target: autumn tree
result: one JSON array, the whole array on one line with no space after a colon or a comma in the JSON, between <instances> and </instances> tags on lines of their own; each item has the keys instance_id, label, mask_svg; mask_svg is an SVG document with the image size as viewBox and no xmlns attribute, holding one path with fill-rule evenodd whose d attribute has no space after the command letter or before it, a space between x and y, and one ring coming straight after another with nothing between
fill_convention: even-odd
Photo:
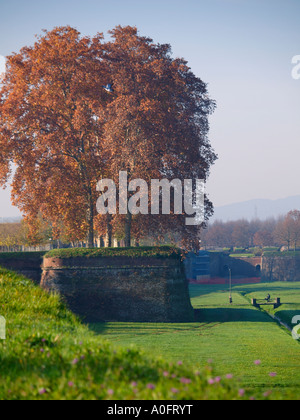
<instances>
[{"instance_id":1,"label":"autumn tree","mask_svg":"<svg viewBox=\"0 0 300 420\"><path fill-rule=\"evenodd\" d=\"M33 246L35 247L48 244L52 241L53 231L51 223L47 221L43 218L40 213L35 219L25 219L21 221L21 228L19 232L18 239L20 245L27 246Z\"/></svg>"},{"instance_id":2,"label":"autumn tree","mask_svg":"<svg viewBox=\"0 0 300 420\"><path fill-rule=\"evenodd\" d=\"M208 96L206 84L192 73L185 60L172 58L170 45L155 44L152 39L140 36L136 28L118 26L111 32L112 40L105 45L104 60L109 70L112 89L109 102L104 112L104 143L109 157L109 165L114 180L117 186L119 171L126 171L128 175L128 183L134 179L143 179L150 185L151 179L207 179L210 167L216 158L207 137L209 127L208 116L214 109L215 104ZM136 224L135 230L141 232L159 231L159 225L165 229L179 229L184 236L184 215L176 215L166 218L161 215L152 215L148 214L133 218L130 212L117 216L123 219L125 227L125 245L130 246L131 233L133 228L132 223ZM207 215L210 215L212 206L210 202L206 200ZM195 235L195 231L186 229L187 236Z\"/></svg>"},{"instance_id":3,"label":"autumn tree","mask_svg":"<svg viewBox=\"0 0 300 420\"><path fill-rule=\"evenodd\" d=\"M102 178L112 178L118 186L119 171L128 171L128 182L140 178L149 183L151 179L207 179L210 168L216 158L208 139L208 116L216 106L208 96L206 84L192 73L184 59L172 59L170 45L154 44L152 39L140 36L136 28L118 26L111 33L111 40L105 43L101 34L94 37L81 37L78 31L70 27L60 27L39 37L33 47L25 47L18 53L7 58L7 70L0 93L0 184L6 185L12 172L12 162L15 166L12 183L13 189L13 202L26 216L27 223L34 225L39 215L50 222L54 233L58 238L61 233L74 242L87 235L88 246L93 248L97 193L96 184ZM118 229L123 223L126 243L129 247L132 230L140 235L157 230L177 229L184 238L196 238L197 229L185 229L183 214L167 218L160 215L132 215L127 209L124 213L97 219L102 222L99 232L105 229L111 239L114 225ZM212 204L206 198L206 213L208 218L212 211Z\"/></svg>"},{"instance_id":4,"label":"autumn tree","mask_svg":"<svg viewBox=\"0 0 300 420\"><path fill-rule=\"evenodd\" d=\"M292 245L295 249L300 243L300 211L296 210L292 210L283 219L279 221L276 227L275 233L275 237L277 238L278 243L287 245L289 251Z\"/></svg>"},{"instance_id":5,"label":"autumn tree","mask_svg":"<svg viewBox=\"0 0 300 420\"><path fill-rule=\"evenodd\" d=\"M15 250L19 247L20 243L20 238L21 224L19 223L4 223L0 224L0 247L5 250L10 251L11 249Z\"/></svg>"},{"instance_id":6,"label":"autumn tree","mask_svg":"<svg viewBox=\"0 0 300 420\"><path fill-rule=\"evenodd\" d=\"M101 34L93 38L81 37L78 31L69 27L62 27L46 33L38 39L33 47L25 47L18 54L14 54L7 58L7 70L0 92L0 182L3 186L8 182L14 162L15 170L12 181L13 193L13 202L26 215L28 222L35 222L38 214L58 225L62 220L73 236L87 234L89 247L94 246L94 222L97 180L102 176L105 166L102 148L102 122L99 116L106 101L107 95L102 86L106 81L106 73L101 59L103 50Z\"/></svg>"},{"instance_id":7,"label":"autumn tree","mask_svg":"<svg viewBox=\"0 0 300 420\"><path fill-rule=\"evenodd\" d=\"M258 230L255 234L253 240L254 247L255 246L262 247L275 245L274 244L274 238L272 233L267 230Z\"/></svg>"},{"instance_id":8,"label":"autumn tree","mask_svg":"<svg viewBox=\"0 0 300 420\"><path fill-rule=\"evenodd\" d=\"M288 213L287 218L292 227L292 242L294 249L295 250L300 244L300 211L298 210L293 210Z\"/></svg>"},{"instance_id":9,"label":"autumn tree","mask_svg":"<svg viewBox=\"0 0 300 420\"><path fill-rule=\"evenodd\" d=\"M227 222L227 223L217 220L212 224L202 231L201 240L202 238L202 245L206 247L227 247L231 248L233 246L232 241L232 223Z\"/></svg>"},{"instance_id":10,"label":"autumn tree","mask_svg":"<svg viewBox=\"0 0 300 420\"><path fill-rule=\"evenodd\" d=\"M203 230L202 235L203 245L213 247L227 247L231 248L236 247L241 247L246 248L250 246L270 246L275 245L275 239L274 238L275 230L280 220L270 219L266 220L251 220L253 221L241 220L229 221L225 222L217 220L207 226L207 228Z\"/></svg>"}]
</instances>

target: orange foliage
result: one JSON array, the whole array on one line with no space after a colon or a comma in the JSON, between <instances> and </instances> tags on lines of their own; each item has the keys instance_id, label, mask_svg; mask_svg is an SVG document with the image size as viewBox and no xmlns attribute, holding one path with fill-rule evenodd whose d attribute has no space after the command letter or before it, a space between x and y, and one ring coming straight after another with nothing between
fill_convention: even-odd
<instances>
[{"instance_id":1,"label":"orange foliage","mask_svg":"<svg viewBox=\"0 0 300 420\"><path fill-rule=\"evenodd\" d=\"M139 36L136 28L118 26L111 33L112 39L107 43L101 33L94 37L82 37L78 31L70 27L59 27L39 37L33 47L25 47L20 52L9 57L7 71L0 93L0 184L7 184L14 163L16 168L12 183L13 190L12 195L13 201L33 224L39 214L51 222L58 235L63 224L65 235L73 241L81 240L88 235L88 245L93 247L95 218L99 233L103 234L109 225L117 232L122 224L131 223L127 232L133 232L137 238L158 230L162 233L170 229L177 229L184 238L195 237L197 229L184 229L184 217L140 216L129 218L117 215L111 220L96 215L95 205L97 200L96 183L103 177L113 179L117 185L119 171L128 170L129 179L141 178L148 182L152 179L207 179L210 167L216 158L207 137L208 131L208 116L216 105L208 98L206 85L192 73L185 60L172 58L169 45L154 44L151 39ZM212 204L206 200L207 216L211 212ZM112 83L113 88L110 93L102 87Z\"/></svg>"}]
</instances>

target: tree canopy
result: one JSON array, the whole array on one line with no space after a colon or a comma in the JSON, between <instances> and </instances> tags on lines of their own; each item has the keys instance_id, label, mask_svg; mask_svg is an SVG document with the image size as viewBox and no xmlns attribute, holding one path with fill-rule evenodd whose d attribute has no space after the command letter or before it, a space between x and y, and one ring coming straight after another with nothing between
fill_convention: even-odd
<instances>
[{"instance_id":1,"label":"tree canopy","mask_svg":"<svg viewBox=\"0 0 300 420\"><path fill-rule=\"evenodd\" d=\"M70 27L59 27L38 37L34 46L25 48L7 58L7 69L0 91L0 184L6 185L13 170L12 193L13 202L24 214L30 224L40 215L51 223L54 231L59 232L63 223L65 234L72 240L81 240L87 236L89 248L93 246L95 226L100 233L123 231L129 243L131 232L141 237L160 228L160 232L175 228L184 239L197 235L197 229L185 229L182 214L167 218L162 216L130 215L96 216L97 182L103 178L109 178L117 182L120 171L128 171L128 181L138 178L148 181L152 179L207 179L210 168L216 158L208 139L208 116L214 111L215 103L209 98L206 84L193 73L184 59L172 58L170 45L155 44L152 39L139 35L137 28L118 26L110 32L111 38L106 42L102 33L92 37L82 37L78 31ZM206 199L207 218L212 211L212 204Z\"/></svg>"}]
</instances>

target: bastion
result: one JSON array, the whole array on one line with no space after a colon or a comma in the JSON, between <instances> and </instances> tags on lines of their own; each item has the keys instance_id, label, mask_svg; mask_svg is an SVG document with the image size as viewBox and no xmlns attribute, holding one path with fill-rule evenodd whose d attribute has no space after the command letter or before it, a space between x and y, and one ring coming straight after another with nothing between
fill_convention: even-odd
<instances>
[{"instance_id":1,"label":"bastion","mask_svg":"<svg viewBox=\"0 0 300 420\"><path fill-rule=\"evenodd\" d=\"M181 254L177 250L167 247L154 249L148 248L130 250L125 248L89 250L78 252L72 250L52 251L44 257L41 287L49 291L57 292L62 295L72 311L81 316L86 322L105 322L109 321L130 322L190 322L194 320L194 313L190 300L187 281Z\"/></svg>"},{"instance_id":2,"label":"bastion","mask_svg":"<svg viewBox=\"0 0 300 420\"><path fill-rule=\"evenodd\" d=\"M46 252L6 252L4 253L0 253L0 267L12 270L32 280L37 284L40 284L42 272L41 267L44 256Z\"/></svg>"}]
</instances>

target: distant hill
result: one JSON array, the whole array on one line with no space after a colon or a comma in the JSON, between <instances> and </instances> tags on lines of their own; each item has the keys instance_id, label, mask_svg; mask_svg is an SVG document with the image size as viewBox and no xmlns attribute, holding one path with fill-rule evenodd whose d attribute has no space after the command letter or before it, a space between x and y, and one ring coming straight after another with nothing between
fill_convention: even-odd
<instances>
[{"instance_id":1,"label":"distant hill","mask_svg":"<svg viewBox=\"0 0 300 420\"><path fill-rule=\"evenodd\" d=\"M294 196L276 200L260 199L256 199L244 202L236 203L215 208L215 215L209 220L212 222L216 220L229 221L243 219L252 220L257 218L262 220L287 214L291 210L300 209L300 195Z\"/></svg>"},{"instance_id":2,"label":"distant hill","mask_svg":"<svg viewBox=\"0 0 300 420\"><path fill-rule=\"evenodd\" d=\"M274 217L276 218L279 216L287 214L291 210L300 209L300 195L298 195L276 200L257 199L216 207L214 216L210 219L210 223L216 220L228 221L241 219L252 220L256 218L263 220ZM10 198L7 191L4 192L0 190L0 223L8 223L19 222L22 218L22 217L18 209L10 204Z\"/></svg>"}]
</instances>

